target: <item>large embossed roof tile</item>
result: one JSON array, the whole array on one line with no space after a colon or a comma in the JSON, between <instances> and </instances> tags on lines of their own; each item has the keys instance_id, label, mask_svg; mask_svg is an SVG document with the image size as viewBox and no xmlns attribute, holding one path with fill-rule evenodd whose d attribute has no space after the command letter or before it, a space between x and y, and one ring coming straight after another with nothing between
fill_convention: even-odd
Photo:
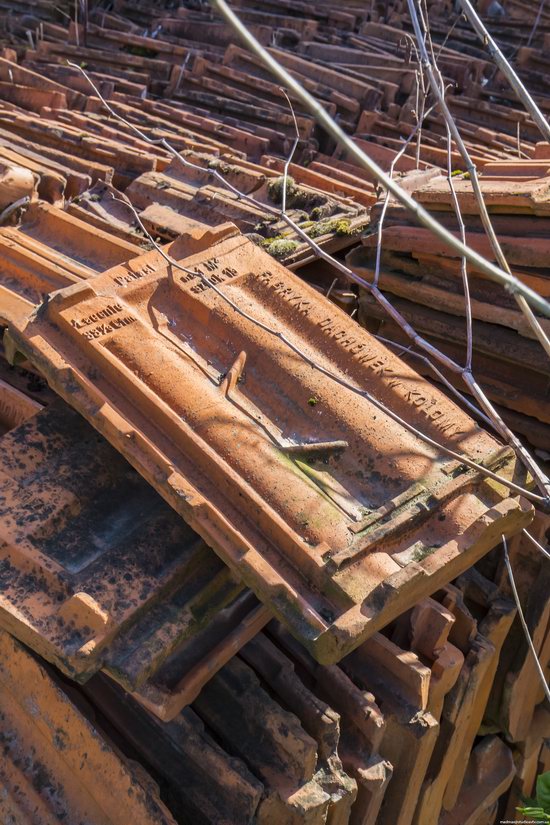
<instances>
[{"instance_id":1,"label":"large embossed roof tile","mask_svg":"<svg viewBox=\"0 0 550 825\"><path fill-rule=\"evenodd\" d=\"M107 443L76 413L59 401L2 437L0 461L0 531L1 535L0 572L3 595L0 624L75 679L84 680L103 665L131 690L145 680L177 646L203 628L218 610L223 610L243 590L220 560ZM24 411L15 408L13 393L6 395L13 424Z\"/></svg>"},{"instance_id":2,"label":"large embossed roof tile","mask_svg":"<svg viewBox=\"0 0 550 825\"><path fill-rule=\"evenodd\" d=\"M408 421L447 445L518 479L522 473L514 457L445 397L324 298L242 236L235 235L183 260L185 272L167 264L157 251L147 253L86 282L59 292L28 322L10 330L11 340L47 377L50 384L99 429L261 598L323 661L335 661L422 597L454 577L498 542L502 532L512 534L532 519L532 510L483 477L442 456L366 400L299 357L272 330L279 331L325 369L368 390Z\"/></svg>"},{"instance_id":3,"label":"large embossed roof tile","mask_svg":"<svg viewBox=\"0 0 550 825\"><path fill-rule=\"evenodd\" d=\"M0 736L3 752L0 774L2 785L0 797L0 820L19 825L54 825L61 822L80 823L91 822L109 825L123 825L130 820L138 825L175 825L175 820L160 799L158 789L150 777L124 757L111 743L95 723L86 718L48 669L5 632L0 631Z\"/></svg>"}]
</instances>

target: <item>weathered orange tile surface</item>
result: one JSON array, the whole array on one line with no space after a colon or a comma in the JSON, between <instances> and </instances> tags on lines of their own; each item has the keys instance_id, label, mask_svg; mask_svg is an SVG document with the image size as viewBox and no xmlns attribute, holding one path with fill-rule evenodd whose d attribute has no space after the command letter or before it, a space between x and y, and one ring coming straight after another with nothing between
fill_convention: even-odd
<instances>
[{"instance_id":1,"label":"weathered orange tile surface","mask_svg":"<svg viewBox=\"0 0 550 825\"><path fill-rule=\"evenodd\" d=\"M0 227L0 254L3 262L0 271L0 323L7 323L20 316L25 317L31 310L32 305L41 302L47 294L82 279L90 277L110 266L127 260L141 252L139 247L92 226L43 201L31 204L19 227Z\"/></svg>"},{"instance_id":2,"label":"weathered orange tile surface","mask_svg":"<svg viewBox=\"0 0 550 825\"><path fill-rule=\"evenodd\" d=\"M110 445L75 412L58 401L0 438L0 625L73 678L82 682L102 667L131 691L144 682L174 650L205 630L217 612L232 604L244 588L202 540L184 523ZM203 641L203 661L208 661L209 648ZM203 667L205 680L216 668ZM5 396L0 383L0 405Z\"/></svg>"},{"instance_id":3,"label":"weathered orange tile surface","mask_svg":"<svg viewBox=\"0 0 550 825\"><path fill-rule=\"evenodd\" d=\"M105 825L175 825L175 820L160 800L154 784L139 767L125 760L96 726L84 716L47 670L17 641L1 630L0 637L0 738L2 745L2 759L0 765L0 820L7 825L52 825L90 822Z\"/></svg>"},{"instance_id":4,"label":"weathered orange tile surface","mask_svg":"<svg viewBox=\"0 0 550 825\"><path fill-rule=\"evenodd\" d=\"M41 405L0 378L0 436L20 424L40 411Z\"/></svg>"}]
</instances>

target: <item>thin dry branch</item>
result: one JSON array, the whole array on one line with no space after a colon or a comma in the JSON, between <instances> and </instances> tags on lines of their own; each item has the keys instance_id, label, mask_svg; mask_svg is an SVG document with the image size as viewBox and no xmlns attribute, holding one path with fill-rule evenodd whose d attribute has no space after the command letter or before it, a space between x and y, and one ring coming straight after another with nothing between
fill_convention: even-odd
<instances>
[{"instance_id":1,"label":"thin dry branch","mask_svg":"<svg viewBox=\"0 0 550 825\"><path fill-rule=\"evenodd\" d=\"M383 228L387 210L391 196L389 190L386 193L377 229L377 242L375 268L373 283L374 287L378 285L380 273ZM400 159L403 155L407 147L414 138L417 133L420 137L423 122L430 114L434 108L435 104L424 114L424 106L422 103L422 118L419 116L415 127L404 141L402 146L398 153L394 157L390 166L389 175L393 179L395 167ZM422 102L425 103L425 95Z\"/></svg>"},{"instance_id":2,"label":"thin dry branch","mask_svg":"<svg viewBox=\"0 0 550 825\"><path fill-rule=\"evenodd\" d=\"M462 256L460 265L464 296L466 327L466 361L465 368L467 372L471 372L473 355L473 330L472 311L467 262L466 258ZM451 195L453 208L457 221L461 240L466 246L466 230L459 202L453 181L452 170L452 138L450 126L446 122L447 150L447 180ZM429 26L429 15L427 0L420 0L420 9L425 35L429 45L433 65L439 79L441 94L445 99L446 90L442 74L438 66Z\"/></svg>"},{"instance_id":3,"label":"thin dry branch","mask_svg":"<svg viewBox=\"0 0 550 825\"><path fill-rule=\"evenodd\" d=\"M528 302L542 314L550 317L550 303L508 272L490 262L460 241L398 185L350 138L315 99L266 50L257 40L223 0L210 0L211 5L215 7L250 48L287 89L291 91L329 134L364 168L380 183L383 188L390 191L416 218L424 226L434 233L460 256L464 255L474 267L491 279L505 287L510 293L523 295Z\"/></svg>"},{"instance_id":4,"label":"thin dry branch","mask_svg":"<svg viewBox=\"0 0 550 825\"><path fill-rule=\"evenodd\" d=\"M527 41L527 47L530 47L539 25L546 1L547 0L541 0L537 14Z\"/></svg>"},{"instance_id":5,"label":"thin dry branch","mask_svg":"<svg viewBox=\"0 0 550 825\"><path fill-rule=\"evenodd\" d=\"M519 617L525 636L534 659L535 665L542 684L547 701L550 702L550 689L547 681L536 650L530 634L529 628L525 619L521 605L509 557L506 538L502 534L502 539L504 551L504 557L511 586Z\"/></svg>"},{"instance_id":6,"label":"thin dry branch","mask_svg":"<svg viewBox=\"0 0 550 825\"><path fill-rule=\"evenodd\" d=\"M437 100L447 128L450 132L457 148L463 159L470 177L481 220L499 266L513 278L511 271L495 232L483 197L476 166L460 134L446 101L444 91L436 76L437 67L432 66L426 45L426 41L429 37L429 26L422 14L423 26L422 30L415 0L407 0L412 23L421 57L421 61L433 93ZM530 326L549 358L550 356L550 341L525 300L522 300L522 296L516 293L514 297Z\"/></svg>"},{"instance_id":7,"label":"thin dry branch","mask_svg":"<svg viewBox=\"0 0 550 825\"><path fill-rule=\"evenodd\" d=\"M463 12L487 50L498 68L507 79L513 90L531 116L546 141L550 141L550 126L534 100L519 77L494 40L478 15L470 0L458 0ZM529 43L538 25L538 19L529 40ZM542 13L543 0L538 14Z\"/></svg>"},{"instance_id":8,"label":"thin dry branch","mask_svg":"<svg viewBox=\"0 0 550 825\"><path fill-rule=\"evenodd\" d=\"M466 363L465 367L467 371L471 372L472 368L473 350L473 326L472 309L468 273L467 262L466 258L462 255L460 268L464 294L467 345L466 346ZM466 245L466 230L454 184L452 174L452 143L451 132L447 126L447 176L448 184L450 189L453 206L458 223L461 239Z\"/></svg>"},{"instance_id":9,"label":"thin dry branch","mask_svg":"<svg viewBox=\"0 0 550 825\"><path fill-rule=\"evenodd\" d=\"M431 369L438 379L444 384L448 391L452 394L477 417L490 427L496 431L494 422L487 416L453 385L439 369L425 356L415 351L412 344L407 347L400 343L394 341L378 334L374 334L375 338L388 345L394 347L398 350L397 354L401 357L405 355L409 355L419 360Z\"/></svg>"},{"instance_id":10,"label":"thin dry branch","mask_svg":"<svg viewBox=\"0 0 550 825\"><path fill-rule=\"evenodd\" d=\"M550 552L547 550L524 528L522 532L533 544L539 551L549 559L550 559Z\"/></svg>"}]
</instances>

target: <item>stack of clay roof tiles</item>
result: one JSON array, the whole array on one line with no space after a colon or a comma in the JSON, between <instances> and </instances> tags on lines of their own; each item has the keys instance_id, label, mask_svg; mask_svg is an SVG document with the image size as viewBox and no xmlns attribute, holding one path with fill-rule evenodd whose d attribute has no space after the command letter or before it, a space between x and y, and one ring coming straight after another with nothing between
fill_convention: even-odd
<instances>
[{"instance_id":1,"label":"stack of clay roof tiles","mask_svg":"<svg viewBox=\"0 0 550 825\"><path fill-rule=\"evenodd\" d=\"M539 344L511 296L496 290L475 270L470 272L475 345L474 369L491 399L511 426L536 447L545 448L550 442L550 370ZM386 212L384 223L380 275L383 288L414 327L449 355L464 361L466 342L465 308L460 271L461 261L432 239L427 231L414 224L399 206L392 204ZM481 178L481 188L495 228L508 260L518 274L544 296L550 296L547 241L549 225L550 179L546 175L548 168L539 143L537 160L489 164ZM468 243L487 257L492 255L483 227L469 181L459 174L453 183L466 225ZM456 222L447 178L440 176L413 190L414 197L429 208L449 229L455 230ZM350 252L347 260L354 270L372 279L376 265L380 209L371 213L373 221L369 234L363 238L363 246ZM368 328L406 347L409 343L393 322L382 317L367 295L361 297L362 320ZM541 319L541 324L548 334L550 327L547 319ZM415 363L415 367L423 372L425 365Z\"/></svg>"},{"instance_id":2,"label":"stack of clay roof tiles","mask_svg":"<svg viewBox=\"0 0 550 825\"><path fill-rule=\"evenodd\" d=\"M543 546L550 530L550 518L505 486L420 440L411 427L520 486L530 483L517 457L452 401L411 354L401 331L282 220L283 170L296 133L286 98L260 63L201 2L91 1L75 3L0 0L0 572L0 820L8 825L165 825L486 825L520 816L515 810L550 763L550 713L517 612L500 545L506 535L520 599L542 669L550 672L550 565L521 531L526 526ZM237 0L232 4L257 37L387 171L415 125L416 75L406 2ZM515 274L549 298L546 240L550 198L550 150L508 92L480 45L449 3L427 3L452 112L481 173L484 196ZM299 136L286 187L288 214L320 247L372 279L381 209L378 190L294 100ZM511 427L548 458L550 376L540 348L513 302L474 271L471 275L476 375ZM383 229L381 288L418 331L458 361L463 357L465 335L459 263L390 201ZM394 168L399 181L452 231L445 126L436 109L426 118L419 147L413 140ZM500 42L548 112L546 65L537 50L550 34L550 14L530 37L536 10L521 0L481 7ZM490 257L468 181L454 152L451 165L470 245ZM125 123L109 113L79 66Z\"/></svg>"}]
</instances>

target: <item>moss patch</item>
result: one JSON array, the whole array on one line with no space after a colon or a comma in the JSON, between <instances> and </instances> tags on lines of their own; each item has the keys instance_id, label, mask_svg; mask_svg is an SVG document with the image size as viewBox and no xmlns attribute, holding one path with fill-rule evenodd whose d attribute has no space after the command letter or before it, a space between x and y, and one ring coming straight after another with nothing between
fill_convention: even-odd
<instances>
[{"instance_id":1,"label":"moss patch","mask_svg":"<svg viewBox=\"0 0 550 825\"><path fill-rule=\"evenodd\" d=\"M352 236L360 231L351 227L350 219L339 219L323 220L319 221L311 225L306 231L310 238L315 238L326 234L333 233L339 236Z\"/></svg>"},{"instance_id":2,"label":"moss patch","mask_svg":"<svg viewBox=\"0 0 550 825\"><path fill-rule=\"evenodd\" d=\"M303 209L312 220L318 220L322 218L329 217L338 209L338 204L321 193L317 193L298 186L291 176L286 177L286 208ZM276 205L282 205L282 201L284 186L284 175L270 180L267 182L268 199Z\"/></svg>"},{"instance_id":3,"label":"moss patch","mask_svg":"<svg viewBox=\"0 0 550 825\"><path fill-rule=\"evenodd\" d=\"M281 238L277 238L275 239L266 239L261 245L269 254L278 259L283 258L295 251L298 246L298 241Z\"/></svg>"}]
</instances>

